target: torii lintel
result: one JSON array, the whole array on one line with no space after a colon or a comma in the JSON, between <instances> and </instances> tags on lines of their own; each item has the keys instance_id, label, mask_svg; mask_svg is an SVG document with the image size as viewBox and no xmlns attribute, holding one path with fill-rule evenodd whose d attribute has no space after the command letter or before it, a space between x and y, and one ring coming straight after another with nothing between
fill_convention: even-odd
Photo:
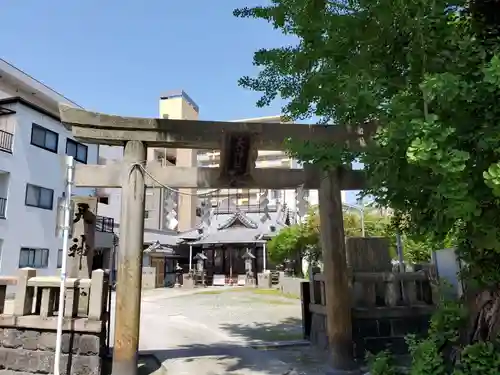
<instances>
[{"instance_id":1,"label":"torii lintel","mask_svg":"<svg viewBox=\"0 0 500 375\"><path fill-rule=\"evenodd\" d=\"M328 126L286 123L208 121L126 117L87 111L72 107L65 104L59 104L61 122L71 128L75 137L83 142L108 145L123 145L128 141L142 141L149 147L207 149L220 149L225 135L232 133L242 133L252 135L255 149L262 150L284 150L283 142L287 138L305 141L330 142L356 150L363 148L372 137L377 129L375 121L356 126L332 125Z\"/></svg>"}]
</instances>

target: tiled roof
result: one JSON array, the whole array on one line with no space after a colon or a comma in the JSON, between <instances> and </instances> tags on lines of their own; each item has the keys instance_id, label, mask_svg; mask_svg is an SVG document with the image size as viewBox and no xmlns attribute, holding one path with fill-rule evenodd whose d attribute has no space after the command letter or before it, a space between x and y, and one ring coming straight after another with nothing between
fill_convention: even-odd
<instances>
[{"instance_id":1,"label":"tiled roof","mask_svg":"<svg viewBox=\"0 0 500 375\"><path fill-rule=\"evenodd\" d=\"M180 238L175 234L170 231L164 231L149 229L145 228L144 233L144 241L143 239L144 244L150 244L154 243L158 241L161 245L168 246L175 246L180 242ZM114 232L117 236L120 236L120 227L118 223L115 223Z\"/></svg>"},{"instance_id":2,"label":"tiled roof","mask_svg":"<svg viewBox=\"0 0 500 375\"><path fill-rule=\"evenodd\" d=\"M225 222L219 224L217 228L218 230L227 229L234 225L238 223L238 222L242 224L244 227L252 229L256 229L258 228L258 224L251 219L244 213L243 212L238 210Z\"/></svg>"},{"instance_id":3,"label":"tiled roof","mask_svg":"<svg viewBox=\"0 0 500 375\"><path fill-rule=\"evenodd\" d=\"M259 243L264 242L262 238L271 236L287 225L286 222L289 211L285 206L276 210L269 212L270 219L263 222L261 220L263 212L245 212L241 209L231 213L215 214L209 227L203 230L203 231L194 242L189 242L193 245L214 244L245 243ZM186 232L180 236L186 238Z\"/></svg>"}]
</instances>

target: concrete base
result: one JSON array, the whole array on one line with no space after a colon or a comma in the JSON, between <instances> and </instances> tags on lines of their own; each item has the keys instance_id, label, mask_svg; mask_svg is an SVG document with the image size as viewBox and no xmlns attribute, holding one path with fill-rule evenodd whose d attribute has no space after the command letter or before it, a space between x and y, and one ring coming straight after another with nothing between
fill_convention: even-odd
<instances>
[{"instance_id":1,"label":"concrete base","mask_svg":"<svg viewBox=\"0 0 500 375\"><path fill-rule=\"evenodd\" d=\"M252 345L250 346L254 349L259 350L267 350L283 348L292 347L299 347L310 346L311 344L309 341L305 340L289 340L287 341L281 341L265 342Z\"/></svg>"},{"instance_id":2,"label":"concrete base","mask_svg":"<svg viewBox=\"0 0 500 375\"><path fill-rule=\"evenodd\" d=\"M258 289L259 288L270 289L272 288L272 284L271 275L269 272L265 272L263 273L259 273L257 276Z\"/></svg>"},{"instance_id":3,"label":"concrete base","mask_svg":"<svg viewBox=\"0 0 500 375\"><path fill-rule=\"evenodd\" d=\"M376 353L388 349L395 355L407 355L408 349L405 338L408 333L412 333L421 334L427 331L430 315L424 315L408 316L403 316L363 319L353 318L353 331L354 357L357 359L363 359L366 352ZM328 350L328 339L326 329L326 319L325 315L313 313L311 319L311 327L310 340L312 344L321 350ZM392 310L399 312L405 309L396 308ZM391 308L386 310L390 312Z\"/></svg>"},{"instance_id":4,"label":"concrete base","mask_svg":"<svg viewBox=\"0 0 500 375\"><path fill-rule=\"evenodd\" d=\"M190 274L184 274L183 277L183 288L186 288L191 289L189 288L194 288L194 281Z\"/></svg>"},{"instance_id":5,"label":"concrete base","mask_svg":"<svg viewBox=\"0 0 500 375\"><path fill-rule=\"evenodd\" d=\"M143 267L142 270L142 289L154 289L156 285L156 268L152 267Z\"/></svg>"}]
</instances>

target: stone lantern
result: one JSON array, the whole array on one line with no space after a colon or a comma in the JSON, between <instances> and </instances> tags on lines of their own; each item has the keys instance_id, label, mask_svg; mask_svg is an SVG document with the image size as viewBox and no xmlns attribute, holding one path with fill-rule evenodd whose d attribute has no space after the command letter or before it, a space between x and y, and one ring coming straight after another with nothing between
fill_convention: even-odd
<instances>
[{"instance_id":1,"label":"stone lantern","mask_svg":"<svg viewBox=\"0 0 500 375\"><path fill-rule=\"evenodd\" d=\"M206 286L205 279L205 261L208 259L206 255L203 252L196 254L193 259L196 261L196 268L194 274L194 286L199 285Z\"/></svg>"},{"instance_id":2,"label":"stone lantern","mask_svg":"<svg viewBox=\"0 0 500 375\"><path fill-rule=\"evenodd\" d=\"M255 279L253 269L253 264L255 257L251 252L247 249L246 253L242 256L245 262L246 281L246 285L251 285L255 284Z\"/></svg>"}]
</instances>

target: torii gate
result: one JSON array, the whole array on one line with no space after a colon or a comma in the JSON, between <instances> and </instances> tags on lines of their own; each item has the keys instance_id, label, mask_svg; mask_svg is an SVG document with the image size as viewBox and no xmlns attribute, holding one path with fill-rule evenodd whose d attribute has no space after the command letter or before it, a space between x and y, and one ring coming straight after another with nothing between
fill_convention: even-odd
<instances>
[{"instance_id":1,"label":"torii gate","mask_svg":"<svg viewBox=\"0 0 500 375\"><path fill-rule=\"evenodd\" d=\"M363 172L340 168L334 171L325 172L312 168L300 169L254 168L258 150L282 150L285 138L307 141L330 141L340 146L346 146L354 150L363 147L376 131L376 124L368 123L357 127L290 124L200 121L122 117L85 111L60 104L61 121L72 128L74 137L87 143L124 146L124 161L109 165L77 165L75 171L75 185L79 187L122 188L122 199L120 229L120 250L118 254L118 281L116 295L115 339L113 358L113 375L136 375L139 334L145 192L145 187L158 187L158 182L173 188L236 188L293 189L302 185L306 189L318 189L323 253L328 335L333 367L345 368L350 365L352 347L351 314L342 213L341 190L359 190L364 188ZM206 149L221 149L220 168L212 168L161 166L154 162L146 164L147 147Z\"/></svg>"}]
</instances>

